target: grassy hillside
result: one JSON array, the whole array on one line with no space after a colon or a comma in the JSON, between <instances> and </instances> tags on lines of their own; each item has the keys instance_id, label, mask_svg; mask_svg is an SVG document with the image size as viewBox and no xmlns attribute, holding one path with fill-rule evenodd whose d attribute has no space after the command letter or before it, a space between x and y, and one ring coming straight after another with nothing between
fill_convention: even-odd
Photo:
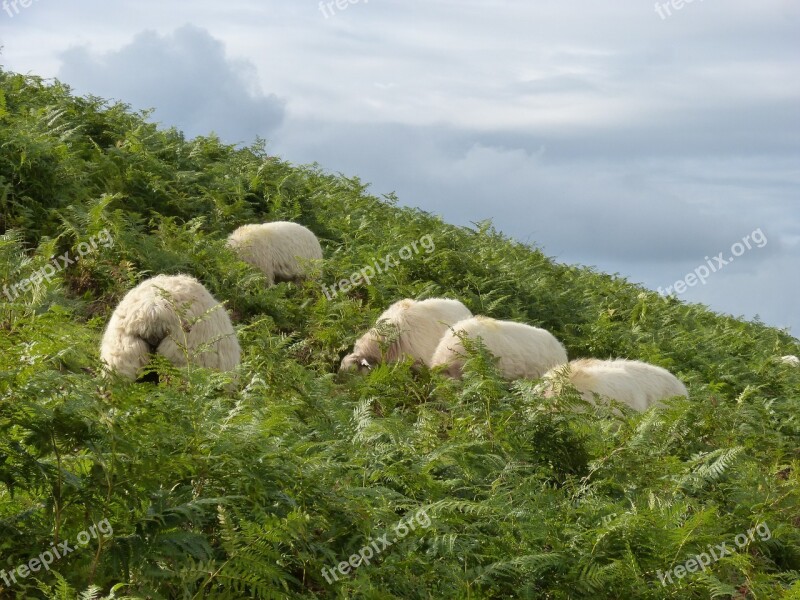
<instances>
[{"instance_id":1,"label":"grassy hillside","mask_svg":"<svg viewBox=\"0 0 800 600\"><path fill-rule=\"evenodd\" d=\"M550 598L800 598L800 369L778 364L775 356L800 353L800 342L779 331L666 299L615 276L555 263L535 248L513 242L484 224L464 229L369 194L361 180L328 174L316 166L293 166L267 153L262 144L239 150L212 137L187 140L179 132L159 130L142 115L95 98L74 98L63 85L0 71L0 286L0 379L0 598L44 598L113 597L181 599L264 598ZM583 405L574 395L545 400L533 392L534 382L503 382L486 353L476 350L462 383L403 364L378 367L365 377L337 375L338 362L378 314L396 298L459 297L473 312L545 327L563 340L571 356L639 358L671 369L691 387L691 398L642 415ZM97 344L113 307L134 284L156 273L189 273L199 278L231 311L245 354L236 392L226 392L227 376L195 368L177 369L156 361L160 385L100 380ZM242 223L294 220L311 228L323 242L326 260L317 281L266 287L263 277L224 248L225 236ZM398 264L364 284L328 298L323 289L391 254ZM71 551L56 559L52 552L66 543Z\"/></svg>"}]
</instances>

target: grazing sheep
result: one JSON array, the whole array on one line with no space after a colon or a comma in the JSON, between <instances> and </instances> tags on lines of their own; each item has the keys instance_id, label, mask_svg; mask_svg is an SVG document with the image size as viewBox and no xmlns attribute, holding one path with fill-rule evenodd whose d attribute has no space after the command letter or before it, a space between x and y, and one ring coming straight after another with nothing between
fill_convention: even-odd
<instances>
[{"instance_id":1,"label":"grazing sheep","mask_svg":"<svg viewBox=\"0 0 800 600\"><path fill-rule=\"evenodd\" d=\"M586 401L594 402L594 394L619 401L638 411L643 411L658 401L676 396L689 396L684 384L666 369L640 361L621 359L611 360L581 359L570 362L568 366L558 367L546 373L544 387L540 389L547 398L560 393L564 378L568 379Z\"/></svg>"},{"instance_id":2,"label":"grazing sheep","mask_svg":"<svg viewBox=\"0 0 800 600\"><path fill-rule=\"evenodd\" d=\"M186 275L160 275L144 281L127 293L112 314L101 343L101 359L110 369L131 380L136 380L141 368L147 364L150 353L157 352L177 366L185 366L187 362L186 351L192 364L224 371L233 370L240 362L240 349L237 337L225 308L215 299L197 279Z\"/></svg>"},{"instance_id":3,"label":"grazing sheep","mask_svg":"<svg viewBox=\"0 0 800 600\"><path fill-rule=\"evenodd\" d=\"M306 276L307 261L323 259L322 249L316 236L307 228L296 223L282 221L260 224L252 224L241 226L231 233L228 239L228 244L243 260L259 269L265 274L270 285L284 281L296 281Z\"/></svg>"},{"instance_id":4,"label":"grazing sheep","mask_svg":"<svg viewBox=\"0 0 800 600\"><path fill-rule=\"evenodd\" d=\"M499 359L498 367L503 376L509 379L541 377L544 372L557 365L566 363L568 359L566 351L561 343L546 330L515 322L498 320L482 316L477 316L456 323L440 340L432 358L432 366L447 365L445 373L452 377L460 379L465 359L465 351L459 334L471 339L481 338L487 350Z\"/></svg>"},{"instance_id":5,"label":"grazing sheep","mask_svg":"<svg viewBox=\"0 0 800 600\"><path fill-rule=\"evenodd\" d=\"M793 366L800 366L800 360L797 356L791 355L787 355L780 358L780 363Z\"/></svg>"},{"instance_id":6,"label":"grazing sheep","mask_svg":"<svg viewBox=\"0 0 800 600\"><path fill-rule=\"evenodd\" d=\"M458 300L435 298L420 301L404 299L394 303L378 317L376 325L356 342L352 353L346 356L341 362L340 371L355 370L364 371L381 361L381 343L386 341L387 329L394 329L398 337L388 346L384 358L389 362L401 361L408 356L428 366L437 344L449 325L471 316L471 312Z\"/></svg>"}]
</instances>

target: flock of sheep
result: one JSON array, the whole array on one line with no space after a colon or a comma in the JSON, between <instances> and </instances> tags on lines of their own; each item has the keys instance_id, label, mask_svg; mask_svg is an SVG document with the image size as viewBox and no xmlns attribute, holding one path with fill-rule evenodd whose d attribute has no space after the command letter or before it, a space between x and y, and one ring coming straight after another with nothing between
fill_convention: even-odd
<instances>
[{"instance_id":1,"label":"flock of sheep","mask_svg":"<svg viewBox=\"0 0 800 600\"><path fill-rule=\"evenodd\" d=\"M590 403L598 396L613 399L641 412L663 399L688 395L685 385L666 369L639 361L584 359L569 361L563 345L546 330L515 322L474 315L458 300L437 298L418 301L406 298L391 305L378 319L376 325L355 342L353 352L342 359L340 371L365 371L380 363L410 360L460 379L466 355L464 339L479 340L496 359L499 371L506 379L544 379L538 390L547 397L559 393L568 382ZM190 363L223 371L231 371L239 365L241 350L227 311L196 278L185 275L159 275L146 280L127 293L113 313L101 342L101 358L109 370L135 381L153 353L159 353L177 367ZM300 280L307 275L307 266L322 259L322 249L316 236L306 228L290 221L241 226L228 237L228 244L242 259L264 272L269 283ZM784 364L800 366L797 356L785 356L780 359Z\"/></svg>"},{"instance_id":2,"label":"flock of sheep","mask_svg":"<svg viewBox=\"0 0 800 600\"><path fill-rule=\"evenodd\" d=\"M614 399L638 410L644 410L657 401L675 396L688 396L686 386L664 368L637 361L584 359L568 362L567 352L562 344L548 331L520 323L474 315L458 300L436 298L419 301L409 299L399 300L378 317L377 325L356 341L353 352L343 359L340 370L368 370L381 361L391 362L410 358L431 368L441 367L442 373L460 379L466 355L464 340L480 340L486 349L497 358L497 366L502 376L508 379L544 379L538 391L547 397L560 393L566 380L588 401L593 401L596 395Z\"/></svg>"}]
</instances>

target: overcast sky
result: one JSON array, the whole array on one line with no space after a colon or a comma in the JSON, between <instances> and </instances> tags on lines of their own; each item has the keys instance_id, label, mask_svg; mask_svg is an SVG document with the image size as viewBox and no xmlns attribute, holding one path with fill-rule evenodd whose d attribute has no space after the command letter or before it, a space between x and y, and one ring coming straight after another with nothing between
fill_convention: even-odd
<instances>
[{"instance_id":1,"label":"overcast sky","mask_svg":"<svg viewBox=\"0 0 800 600\"><path fill-rule=\"evenodd\" d=\"M0 11L0 61L6 69L62 79L80 93L120 99L138 108L155 107L154 119L192 135L215 132L228 142L251 143L257 135L268 140L268 150L296 163L316 162L329 171L359 176L377 195L396 191L401 203L433 212L458 225L491 218L498 229L522 241L533 243L560 261L590 265L664 291L700 266L714 265L706 283L688 287L679 297L725 312L800 331L800 4L795 0L673 0L675 4L645 0L508 0L338 0L282 0L131 2L34 0L28 8L10 3Z\"/></svg>"}]
</instances>

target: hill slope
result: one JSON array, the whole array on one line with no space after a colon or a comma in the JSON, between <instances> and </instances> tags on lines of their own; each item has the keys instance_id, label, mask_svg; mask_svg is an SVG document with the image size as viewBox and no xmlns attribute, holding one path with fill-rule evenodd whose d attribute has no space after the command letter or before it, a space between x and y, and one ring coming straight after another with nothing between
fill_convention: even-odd
<instances>
[{"instance_id":1,"label":"hill slope","mask_svg":"<svg viewBox=\"0 0 800 600\"><path fill-rule=\"evenodd\" d=\"M775 356L800 353L797 339L757 323L747 323L667 298L594 270L557 264L534 248L513 242L483 223L470 230L369 195L359 179L328 175L316 166L296 167L266 153L262 144L239 150L210 137L187 140L177 131L162 131L122 105L73 97L64 85L0 71L0 286L0 447L0 598L72 598L92 584L120 598L800 598L800 370L777 363ZM529 382L500 381L487 354L477 352L458 384L406 364L375 368L367 377L339 377L335 367L359 334L396 298L441 296L461 298L473 312L546 327L564 342L571 356L633 357L671 368L691 387L691 398L642 415L615 416L611 407L586 408L574 397L540 399ZM231 310L245 352L239 392L225 393L226 377L198 369L177 370L160 363L161 385L101 381L98 377L98 342L114 304L136 283L150 274L194 274ZM316 282L267 288L262 277L224 248L226 234L243 223L293 219L319 235L327 258ZM331 285L391 255L396 263L368 283L334 294ZM33 572L18 569L66 541L74 551ZM727 543L701 571L686 561ZM50 278L23 285L48 264L59 266Z\"/></svg>"}]
</instances>

